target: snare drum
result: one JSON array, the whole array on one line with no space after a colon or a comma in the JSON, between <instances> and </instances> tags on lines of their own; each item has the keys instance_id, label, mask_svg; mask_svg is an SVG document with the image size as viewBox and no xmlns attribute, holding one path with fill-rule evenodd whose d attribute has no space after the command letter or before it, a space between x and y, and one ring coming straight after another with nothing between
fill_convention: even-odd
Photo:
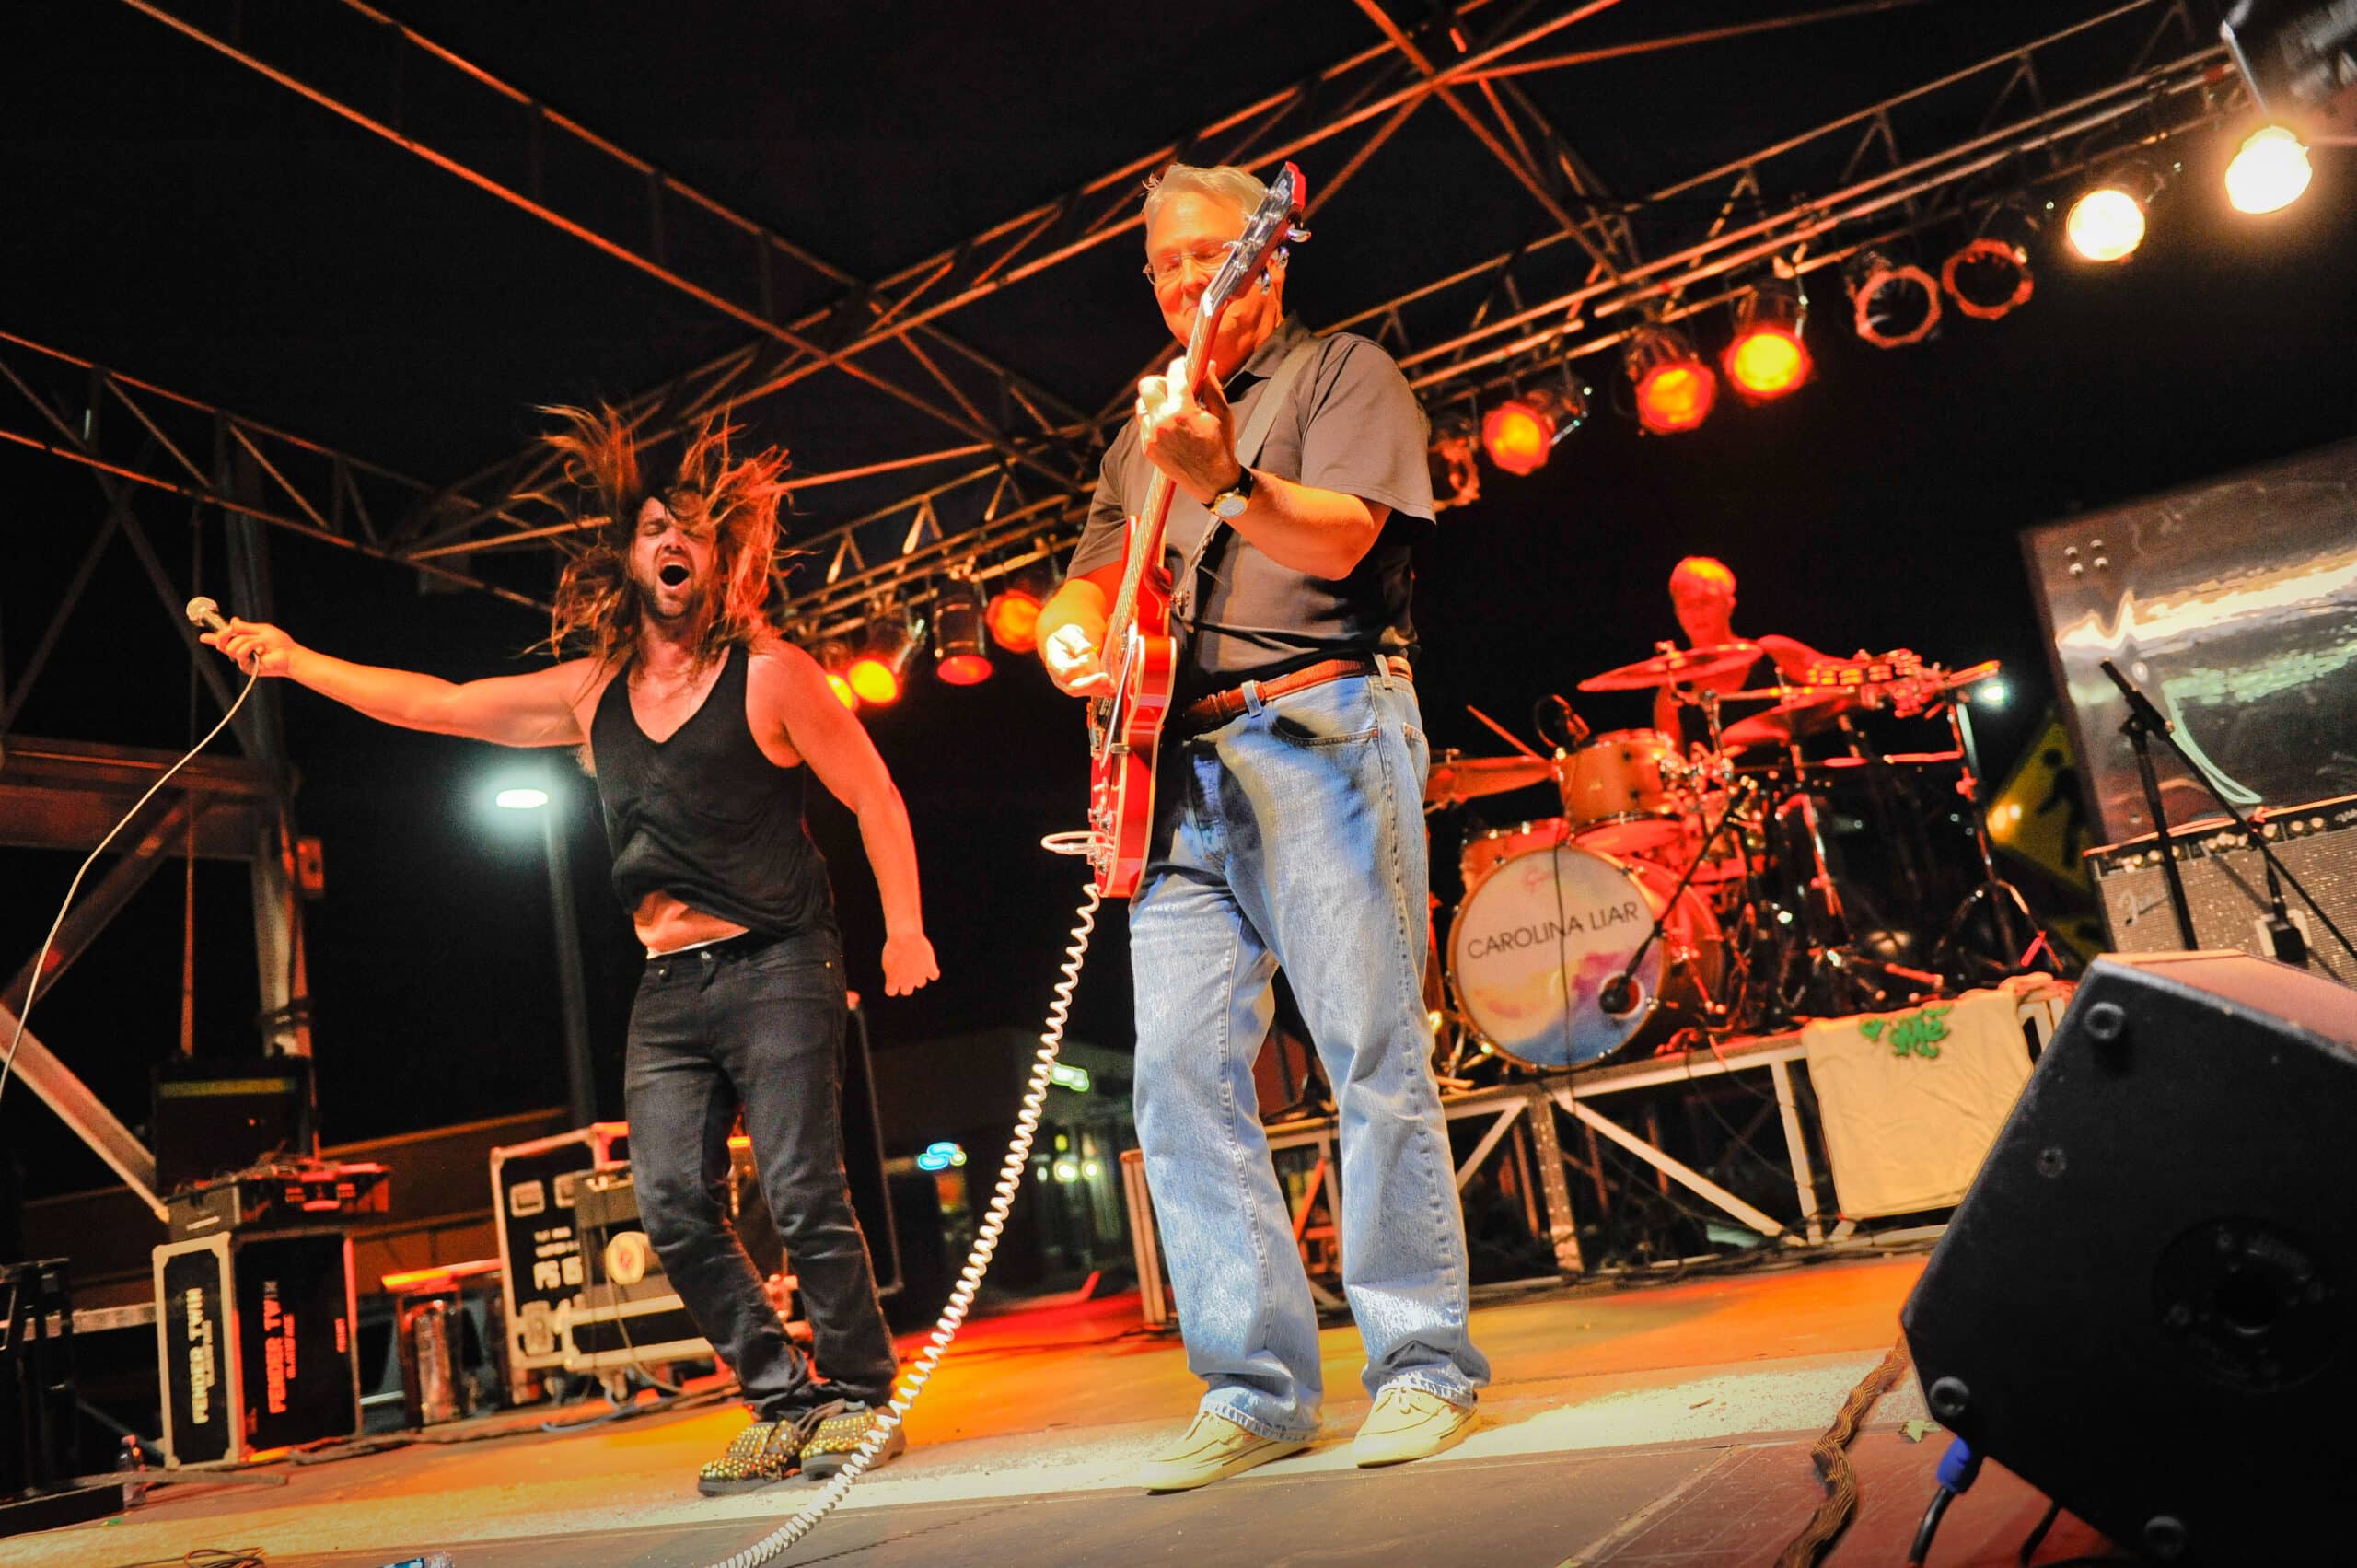
<instances>
[{"instance_id":1,"label":"snare drum","mask_svg":"<svg viewBox=\"0 0 2357 1568\"><path fill-rule=\"evenodd\" d=\"M1657 850L1679 837L1679 788L1687 770L1673 738L1650 729L1609 732L1594 737L1586 745L1555 759L1558 785L1572 834L1585 846L1606 855L1625 856Z\"/></svg>"},{"instance_id":2,"label":"snare drum","mask_svg":"<svg viewBox=\"0 0 2357 1568\"><path fill-rule=\"evenodd\" d=\"M1562 818L1519 823L1469 835L1461 849L1460 866L1463 889L1469 893L1500 865L1527 851L1561 843L1567 838L1567 825Z\"/></svg>"},{"instance_id":3,"label":"snare drum","mask_svg":"<svg viewBox=\"0 0 2357 1568\"><path fill-rule=\"evenodd\" d=\"M1683 1023L1695 1020L1720 976L1724 957L1720 926L1708 903L1689 889L1670 904L1676 876L1658 866L1613 859L1572 843L1534 846L1497 865L1461 903L1449 937L1449 977L1462 1014L1486 1046L1509 1061L1541 1069L1562 1069L1598 1061L1631 1045L1655 1043ZM1608 1013L1598 999L1602 988L1624 968L1663 910L1669 910L1662 939L1650 946L1633 972L1634 1005L1623 1014Z\"/></svg>"}]
</instances>

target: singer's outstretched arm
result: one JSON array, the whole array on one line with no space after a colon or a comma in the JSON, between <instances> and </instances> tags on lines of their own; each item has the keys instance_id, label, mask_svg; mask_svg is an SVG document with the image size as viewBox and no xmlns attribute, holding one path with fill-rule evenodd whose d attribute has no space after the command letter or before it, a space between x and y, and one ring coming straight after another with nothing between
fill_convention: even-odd
<instances>
[{"instance_id":1,"label":"singer's outstretched arm","mask_svg":"<svg viewBox=\"0 0 2357 1568\"><path fill-rule=\"evenodd\" d=\"M586 739L575 705L595 681L594 661L575 658L528 673L457 683L422 673L352 663L304 646L277 626L232 618L227 633L203 632L199 640L219 649L245 668L291 679L373 718L405 728L453 735L518 748L579 745Z\"/></svg>"}]
</instances>

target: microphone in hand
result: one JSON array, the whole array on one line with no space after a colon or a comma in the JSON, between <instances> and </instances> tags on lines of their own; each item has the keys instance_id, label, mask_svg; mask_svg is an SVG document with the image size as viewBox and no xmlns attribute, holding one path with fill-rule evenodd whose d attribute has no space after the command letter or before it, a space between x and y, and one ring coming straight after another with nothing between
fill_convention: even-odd
<instances>
[{"instance_id":1,"label":"microphone in hand","mask_svg":"<svg viewBox=\"0 0 2357 1568\"><path fill-rule=\"evenodd\" d=\"M229 630L228 622L223 618L216 601L209 597L199 596L190 599L185 607L184 613L191 623L217 633L226 633Z\"/></svg>"}]
</instances>

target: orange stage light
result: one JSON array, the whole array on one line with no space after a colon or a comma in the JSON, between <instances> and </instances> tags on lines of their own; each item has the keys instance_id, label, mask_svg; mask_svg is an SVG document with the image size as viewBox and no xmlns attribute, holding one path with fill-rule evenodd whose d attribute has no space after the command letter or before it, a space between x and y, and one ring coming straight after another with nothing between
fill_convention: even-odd
<instances>
[{"instance_id":1,"label":"orange stage light","mask_svg":"<svg viewBox=\"0 0 2357 1568\"><path fill-rule=\"evenodd\" d=\"M1528 400L1517 398L1495 406L1484 417L1481 429L1482 447L1495 466L1507 472L1526 476L1544 466L1550 454L1555 433L1553 420Z\"/></svg>"},{"instance_id":2,"label":"orange stage light","mask_svg":"<svg viewBox=\"0 0 2357 1568\"><path fill-rule=\"evenodd\" d=\"M1038 645L1037 624L1042 607L1041 598L1025 587L1008 587L989 599L985 611L985 623L993 640L1003 649L1019 655L1033 652Z\"/></svg>"},{"instance_id":3,"label":"orange stage light","mask_svg":"<svg viewBox=\"0 0 2357 1568\"><path fill-rule=\"evenodd\" d=\"M985 603L981 587L969 577L952 580L940 591L935 605L934 642L938 677L949 685L969 686L989 679L994 668L988 654Z\"/></svg>"},{"instance_id":4,"label":"orange stage light","mask_svg":"<svg viewBox=\"0 0 2357 1568\"><path fill-rule=\"evenodd\" d=\"M1772 399L1796 389L1807 379L1811 366L1810 355L1798 336L1773 327L1758 327L1730 344L1724 361L1729 380L1739 393L1754 400Z\"/></svg>"},{"instance_id":5,"label":"orange stage light","mask_svg":"<svg viewBox=\"0 0 2357 1568\"><path fill-rule=\"evenodd\" d=\"M821 640L810 652L822 669L831 691L846 709L856 712L862 701L848 679L848 673L854 658L850 644L844 639L838 637Z\"/></svg>"},{"instance_id":6,"label":"orange stage light","mask_svg":"<svg viewBox=\"0 0 2357 1568\"><path fill-rule=\"evenodd\" d=\"M1681 334L1666 329L1646 328L1631 339L1626 369L1635 386L1635 401L1642 428L1652 434L1672 434L1693 430L1706 419L1715 401L1717 377Z\"/></svg>"},{"instance_id":7,"label":"orange stage light","mask_svg":"<svg viewBox=\"0 0 2357 1568\"><path fill-rule=\"evenodd\" d=\"M1736 305L1733 338L1721 361L1724 370L1739 396L1755 403L1781 397L1803 385L1813 372L1813 359L1803 339L1806 304L1794 282L1772 277L1739 298Z\"/></svg>"},{"instance_id":8,"label":"orange stage light","mask_svg":"<svg viewBox=\"0 0 2357 1568\"><path fill-rule=\"evenodd\" d=\"M869 623L864 652L844 670L845 678L853 693L864 703L877 706L888 705L899 700L904 689L904 674L923 642L924 623L899 612L887 611Z\"/></svg>"},{"instance_id":9,"label":"orange stage light","mask_svg":"<svg viewBox=\"0 0 2357 1568\"><path fill-rule=\"evenodd\" d=\"M897 701L901 691L900 676L890 661L870 655L857 658L849 668L846 683L858 701L877 705L887 705Z\"/></svg>"},{"instance_id":10,"label":"orange stage light","mask_svg":"<svg viewBox=\"0 0 2357 1568\"><path fill-rule=\"evenodd\" d=\"M826 677L830 689L845 708L855 712L861 705L861 700L845 675L829 671Z\"/></svg>"},{"instance_id":11,"label":"orange stage light","mask_svg":"<svg viewBox=\"0 0 2357 1568\"><path fill-rule=\"evenodd\" d=\"M993 664L986 656L976 653L948 655L940 658L936 666L936 673L942 680L952 685L966 686L978 684L989 679L993 672Z\"/></svg>"}]
</instances>

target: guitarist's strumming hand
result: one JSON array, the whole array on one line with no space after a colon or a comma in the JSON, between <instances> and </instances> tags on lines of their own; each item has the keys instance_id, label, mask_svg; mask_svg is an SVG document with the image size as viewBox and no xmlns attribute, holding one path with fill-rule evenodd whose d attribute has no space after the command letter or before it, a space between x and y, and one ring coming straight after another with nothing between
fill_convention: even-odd
<instances>
[{"instance_id":1,"label":"guitarist's strumming hand","mask_svg":"<svg viewBox=\"0 0 2357 1568\"><path fill-rule=\"evenodd\" d=\"M1222 367L1211 363L1194 397L1187 394L1183 357L1173 360L1165 374L1143 378L1135 413L1144 454L1182 492L1202 505L1240 481L1243 468L1236 457L1234 418L1221 386Z\"/></svg>"},{"instance_id":2,"label":"guitarist's strumming hand","mask_svg":"<svg viewBox=\"0 0 2357 1568\"><path fill-rule=\"evenodd\" d=\"M1066 625L1057 629L1040 645L1041 656L1052 681L1061 691L1074 696L1095 696L1110 691L1111 682L1102 665L1100 648L1079 625Z\"/></svg>"}]
</instances>

